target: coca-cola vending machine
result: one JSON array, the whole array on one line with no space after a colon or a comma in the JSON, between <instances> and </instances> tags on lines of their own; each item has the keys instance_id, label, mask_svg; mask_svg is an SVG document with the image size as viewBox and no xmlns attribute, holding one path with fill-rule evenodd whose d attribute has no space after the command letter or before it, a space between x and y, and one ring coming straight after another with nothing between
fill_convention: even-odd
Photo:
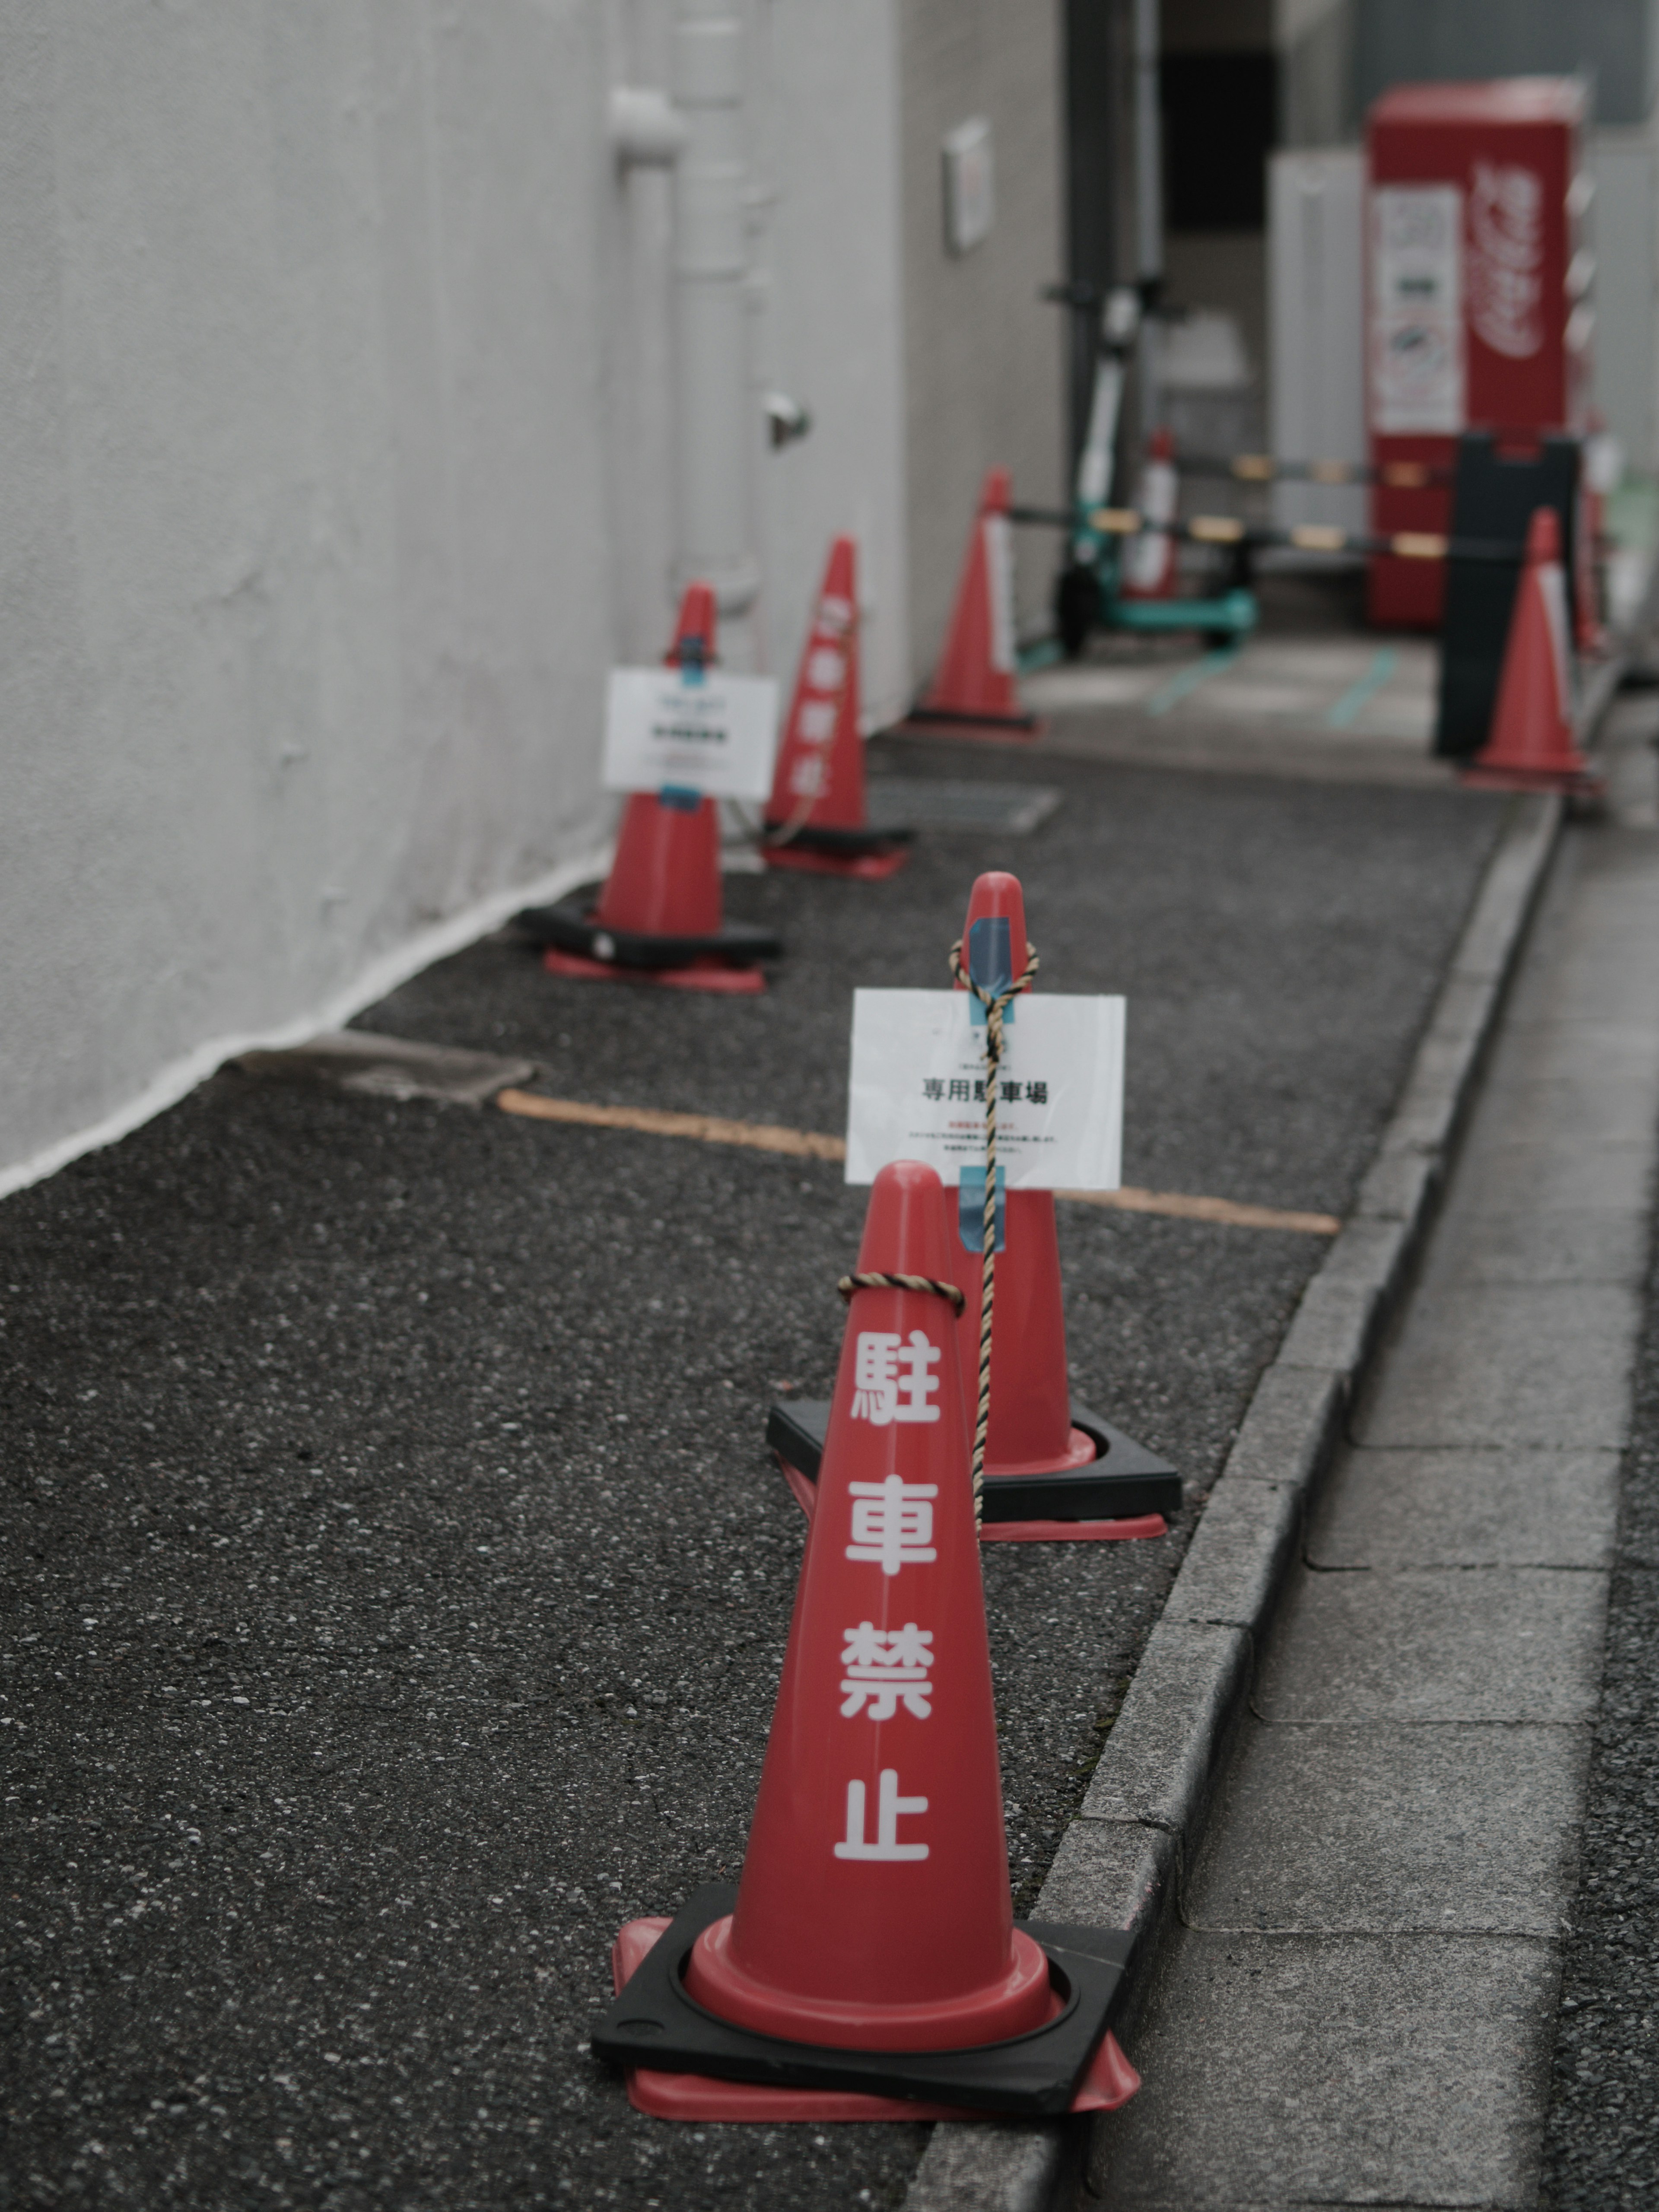
<instances>
[{"instance_id":1,"label":"coca-cola vending machine","mask_svg":"<svg viewBox=\"0 0 1659 2212\"><path fill-rule=\"evenodd\" d=\"M1594 264L1581 236L1591 191L1579 160L1585 93L1576 79L1522 78L1486 82L1400 86L1373 104L1367 124L1367 413L1370 459L1381 478L1372 488L1371 521L1376 532L1448 531L1456 436L1468 427L1492 429L1502 446L1526 447L1545 431L1582 430L1593 324L1589 295ZM1445 586L1443 563L1375 556L1369 568L1370 617L1385 626L1438 626Z\"/></svg>"}]
</instances>

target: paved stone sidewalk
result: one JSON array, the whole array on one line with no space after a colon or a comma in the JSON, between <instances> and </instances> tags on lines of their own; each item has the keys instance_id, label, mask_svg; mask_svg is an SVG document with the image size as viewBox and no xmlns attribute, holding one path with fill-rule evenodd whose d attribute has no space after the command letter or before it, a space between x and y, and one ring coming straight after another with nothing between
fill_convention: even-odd
<instances>
[{"instance_id":1,"label":"paved stone sidewalk","mask_svg":"<svg viewBox=\"0 0 1659 2212\"><path fill-rule=\"evenodd\" d=\"M1649 828L1605 823L1571 830L1420 1283L1327 1492L1285 1603L1176 1936L1133 2047L1146 2091L1098 2132L1088 2186L1114 2209L1422 2203L1516 2207L1534 2205L1566 1915L1575 1888L1586 1763L1601 1677L1603 1630L1646 1249L1659 1085L1659 843Z\"/></svg>"}]
</instances>

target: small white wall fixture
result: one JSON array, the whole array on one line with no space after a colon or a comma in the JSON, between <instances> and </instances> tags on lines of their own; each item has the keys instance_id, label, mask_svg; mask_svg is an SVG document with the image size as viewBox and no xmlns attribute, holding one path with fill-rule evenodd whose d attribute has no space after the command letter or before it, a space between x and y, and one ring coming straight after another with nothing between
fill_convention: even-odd
<instances>
[{"instance_id":1,"label":"small white wall fixture","mask_svg":"<svg viewBox=\"0 0 1659 2212\"><path fill-rule=\"evenodd\" d=\"M994 224L994 173L992 131L988 119L981 116L963 122L948 133L943 143L945 242L951 253L963 256L986 240Z\"/></svg>"}]
</instances>

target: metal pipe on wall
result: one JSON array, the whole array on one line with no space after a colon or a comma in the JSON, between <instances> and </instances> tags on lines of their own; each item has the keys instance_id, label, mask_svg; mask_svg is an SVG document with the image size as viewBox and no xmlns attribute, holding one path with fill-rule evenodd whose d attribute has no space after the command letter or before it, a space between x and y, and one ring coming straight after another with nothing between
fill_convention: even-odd
<instances>
[{"instance_id":1,"label":"metal pipe on wall","mask_svg":"<svg viewBox=\"0 0 1659 2212\"><path fill-rule=\"evenodd\" d=\"M740 668L753 659L749 615L758 592L759 568L751 544L753 415L748 356L744 31L730 0L678 0L674 31L673 95L688 134L678 164L674 264L678 380L676 588L698 578L713 586L722 620L721 658Z\"/></svg>"},{"instance_id":2,"label":"metal pipe on wall","mask_svg":"<svg viewBox=\"0 0 1659 2212\"><path fill-rule=\"evenodd\" d=\"M1133 0L1135 213L1137 276L1143 311L1139 345L1140 433L1144 440L1157 425L1159 326L1152 311L1157 307L1164 280L1161 120L1159 100L1159 0Z\"/></svg>"}]
</instances>

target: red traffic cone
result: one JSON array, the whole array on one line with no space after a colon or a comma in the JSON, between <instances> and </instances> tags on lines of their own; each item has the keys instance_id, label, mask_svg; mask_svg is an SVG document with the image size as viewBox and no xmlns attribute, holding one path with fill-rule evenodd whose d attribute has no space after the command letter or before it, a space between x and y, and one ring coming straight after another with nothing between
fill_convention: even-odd
<instances>
[{"instance_id":1,"label":"red traffic cone","mask_svg":"<svg viewBox=\"0 0 1659 2212\"><path fill-rule=\"evenodd\" d=\"M1160 599L1174 598L1176 589L1176 541L1169 529L1147 528L1128 541L1120 568L1119 592L1123 599ZM1151 525L1174 523L1178 507L1178 480L1172 431L1162 425L1153 432L1140 480L1137 503L1140 513Z\"/></svg>"},{"instance_id":2,"label":"red traffic cone","mask_svg":"<svg viewBox=\"0 0 1659 2212\"><path fill-rule=\"evenodd\" d=\"M1109 1938L1091 1949L1026 1932L1012 1922L991 1676L951 1313L940 1182L932 1169L901 1161L876 1177L854 1284L821 1479L741 1881L732 1911L711 1909L730 1893L702 1892L642 1958L593 2041L600 2055L678 2070L724 2073L805 2087L851 2088L1010 2111L1067 2111L1100 2047L1113 1990Z\"/></svg>"},{"instance_id":3,"label":"red traffic cone","mask_svg":"<svg viewBox=\"0 0 1659 2212\"><path fill-rule=\"evenodd\" d=\"M778 757L773 790L766 813L764 855L769 866L875 879L890 876L905 863L909 831L872 828L867 818L863 739L859 726L860 690L855 540L842 535L832 544Z\"/></svg>"},{"instance_id":4,"label":"red traffic cone","mask_svg":"<svg viewBox=\"0 0 1659 2212\"><path fill-rule=\"evenodd\" d=\"M1463 773L1464 782L1505 789L1554 789L1589 795L1603 788L1577 747L1571 718L1569 618L1558 519L1553 508L1540 507L1532 515L1508 635L1500 683L1487 743Z\"/></svg>"},{"instance_id":5,"label":"red traffic cone","mask_svg":"<svg viewBox=\"0 0 1659 2212\"><path fill-rule=\"evenodd\" d=\"M921 702L906 719L912 723L950 723L1036 734L1036 719L1021 711L1016 684L1016 649L1011 528L1007 513L1012 489L1009 471L1000 467L990 470L985 479L943 653Z\"/></svg>"},{"instance_id":6,"label":"red traffic cone","mask_svg":"<svg viewBox=\"0 0 1659 2212\"><path fill-rule=\"evenodd\" d=\"M985 1467L984 1540L1052 1540L1164 1534L1165 1519L1141 1497L1129 1497L1130 1522L1121 1513L1103 1520L1054 1519L1056 1475L1132 1473L1141 1488L1161 1477L1164 1511L1179 1506L1179 1483L1170 1469L1081 1407L1075 1419L1071 1399L1054 1194L1048 1190L1013 1190L1001 1197L1002 1236L996 1260L989 1417ZM1021 884L1012 874L997 872L981 875L973 885L963 933L963 963L975 983L999 992L1024 972L1030 958ZM970 1434L977 1417L984 1193L982 1172L945 1195L957 1246L951 1259L967 1297L958 1323L959 1361ZM1079 1492L1094 1515L1111 1516L1109 1492ZM1020 1486L1030 1483L1034 1504L1029 1516L1018 1506ZM1014 1000L1004 1018L1018 1025L1019 1000Z\"/></svg>"},{"instance_id":7,"label":"red traffic cone","mask_svg":"<svg viewBox=\"0 0 1659 2212\"><path fill-rule=\"evenodd\" d=\"M610 874L594 905L590 886L548 908L532 909L518 917L520 927L546 945L543 963L550 974L584 979L617 979L706 992L752 995L766 988L758 963L782 951L775 933L724 921L716 802L690 790L632 793L627 801ZM699 669L716 659L717 607L711 586L693 582L684 595L666 664Z\"/></svg>"}]
</instances>

